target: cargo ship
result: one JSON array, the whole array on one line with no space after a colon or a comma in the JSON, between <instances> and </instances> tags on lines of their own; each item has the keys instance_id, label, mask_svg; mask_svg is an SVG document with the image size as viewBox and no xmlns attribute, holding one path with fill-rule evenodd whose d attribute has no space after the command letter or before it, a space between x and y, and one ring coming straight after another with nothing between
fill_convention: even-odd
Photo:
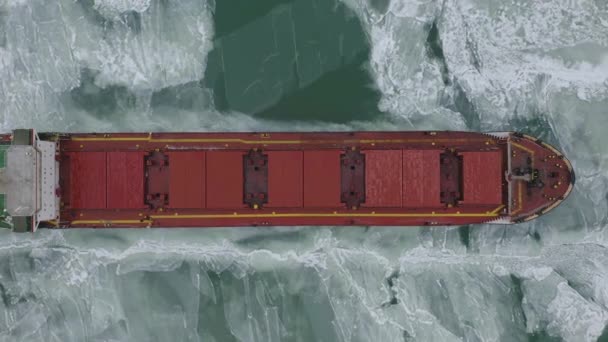
<instances>
[{"instance_id":1,"label":"cargo ship","mask_svg":"<svg viewBox=\"0 0 608 342\"><path fill-rule=\"evenodd\" d=\"M0 136L0 202L3 212L1 224L18 232L35 231L39 228L140 228L173 227L314 226L445 226L489 223L510 224L528 221L545 214L560 204L574 188L575 176L571 163L557 149L536 138L515 132L484 133L447 131L361 132L121 133L39 133L31 129L18 129Z\"/></svg>"}]
</instances>

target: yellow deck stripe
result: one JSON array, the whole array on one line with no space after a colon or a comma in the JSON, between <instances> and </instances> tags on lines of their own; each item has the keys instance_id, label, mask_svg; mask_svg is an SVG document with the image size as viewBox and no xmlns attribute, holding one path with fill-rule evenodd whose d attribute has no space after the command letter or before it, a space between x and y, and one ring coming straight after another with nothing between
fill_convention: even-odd
<instances>
[{"instance_id":1,"label":"yellow deck stripe","mask_svg":"<svg viewBox=\"0 0 608 342\"><path fill-rule=\"evenodd\" d=\"M522 210L523 208L523 183L520 181L518 181L518 208L511 213L511 215L515 214Z\"/></svg>"},{"instance_id":2,"label":"yellow deck stripe","mask_svg":"<svg viewBox=\"0 0 608 342\"><path fill-rule=\"evenodd\" d=\"M432 217L436 218L449 217L494 217L498 216L498 211L504 207L503 204L491 212L481 213L449 213L445 214L437 213L279 213L249 214L207 214L185 215L151 215L150 219L212 219L257 218L283 218L314 217L375 217L379 218L388 217ZM134 224L151 223L147 220L143 221L137 220L75 220L70 223L74 225L83 224Z\"/></svg>"},{"instance_id":3,"label":"yellow deck stripe","mask_svg":"<svg viewBox=\"0 0 608 342\"><path fill-rule=\"evenodd\" d=\"M534 156L535 152L532 150L524 146L514 142L511 142L512 145L517 147L529 153L533 156Z\"/></svg>"},{"instance_id":4,"label":"yellow deck stripe","mask_svg":"<svg viewBox=\"0 0 608 342\"><path fill-rule=\"evenodd\" d=\"M342 143L351 144L356 143L367 144L376 143L380 144L385 143L404 143L427 142L433 143L442 142L489 142L494 145L494 141L490 139L469 139L465 138L449 139L436 139L432 138L422 139L354 139L332 140L252 140L233 138L153 138L149 136L145 137L72 137L71 140L76 141L93 141L122 142L177 143L230 143L253 144L315 144Z\"/></svg>"},{"instance_id":5,"label":"yellow deck stripe","mask_svg":"<svg viewBox=\"0 0 608 342\"><path fill-rule=\"evenodd\" d=\"M500 205L500 206L496 208L496 209L491 212L493 214L498 214L499 211L505 207L505 205Z\"/></svg>"},{"instance_id":6,"label":"yellow deck stripe","mask_svg":"<svg viewBox=\"0 0 608 342\"><path fill-rule=\"evenodd\" d=\"M58 226L60 225L58 224L57 220L50 220L48 221L44 221L46 222L53 225L57 227Z\"/></svg>"},{"instance_id":7,"label":"yellow deck stripe","mask_svg":"<svg viewBox=\"0 0 608 342\"><path fill-rule=\"evenodd\" d=\"M74 220L76 221L71 221L71 224L149 224L153 222L150 220L143 220L145 221L137 220Z\"/></svg>"},{"instance_id":8,"label":"yellow deck stripe","mask_svg":"<svg viewBox=\"0 0 608 342\"><path fill-rule=\"evenodd\" d=\"M151 215L151 219L175 219L186 218L190 219L199 218L265 218L280 217L278 218L299 217L488 217L497 216L497 214L489 213L465 213L435 214L425 213L427 214L405 213L401 214L397 213L376 214L368 213L336 214L330 213L286 213L282 214L219 214L185 215Z\"/></svg>"}]
</instances>

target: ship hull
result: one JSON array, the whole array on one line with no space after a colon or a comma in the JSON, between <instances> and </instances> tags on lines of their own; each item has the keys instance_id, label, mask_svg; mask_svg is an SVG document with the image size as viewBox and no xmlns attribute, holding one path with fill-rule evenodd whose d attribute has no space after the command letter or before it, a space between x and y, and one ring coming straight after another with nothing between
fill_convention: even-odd
<instances>
[{"instance_id":1,"label":"ship hull","mask_svg":"<svg viewBox=\"0 0 608 342\"><path fill-rule=\"evenodd\" d=\"M517 223L542 215L565 199L574 184L574 173L568 160L556 149L531 137L515 133L435 132L409 132L197 133L104 133L70 134L40 133L38 139L56 143L57 181L56 196L60 203L55 219L39 221L39 226L53 228L113 228L268 226L350 226L463 225L485 223Z\"/></svg>"}]
</instances>

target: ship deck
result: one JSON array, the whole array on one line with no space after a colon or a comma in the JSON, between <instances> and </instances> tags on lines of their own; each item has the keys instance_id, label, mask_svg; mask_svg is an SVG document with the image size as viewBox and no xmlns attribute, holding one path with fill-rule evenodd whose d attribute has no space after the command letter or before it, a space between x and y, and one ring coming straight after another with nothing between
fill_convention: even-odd
<instances>
[{"instance_id":1,"label":"ship deck","mask_svg":"<svg viewBox=\"0 0 608 342\"><path fill-rule=\"evenodd\" d=\"M50 227L187 227L301 225L458 225L489 222L505 223L524 220L557 205L571 189L572 170L568 161L550 146L523 135L453 132L317 132L307 133L114 133L42 135L58 142L60 214L58 219L45 222ZM542 187L523 178L535 170L546 180Z\"/></svg>"}]
</instances>

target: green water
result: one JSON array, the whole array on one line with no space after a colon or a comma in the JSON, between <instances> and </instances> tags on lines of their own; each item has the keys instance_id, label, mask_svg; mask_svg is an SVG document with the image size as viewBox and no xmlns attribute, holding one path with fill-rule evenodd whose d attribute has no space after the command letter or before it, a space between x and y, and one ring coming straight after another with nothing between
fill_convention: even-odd
<instances>
[{"instance_id":1,"label":"green water","mask_svg":"<svg viewBox=\"0 0 608 342\"><path fill-rule=\"evenodd\" d=\"M219 2L214 15L216 35L203 83L214 91L215 107L221 110L248 113L255 117L286 121L295 120L342 122L373 119L381 115L376 106L380 97L365 67L370 50L364 31L357 17L344 5L335 1L313 1L305 0L283 1L265 1L254 5L249 1Z\"/></svg>"}]
</instances>

